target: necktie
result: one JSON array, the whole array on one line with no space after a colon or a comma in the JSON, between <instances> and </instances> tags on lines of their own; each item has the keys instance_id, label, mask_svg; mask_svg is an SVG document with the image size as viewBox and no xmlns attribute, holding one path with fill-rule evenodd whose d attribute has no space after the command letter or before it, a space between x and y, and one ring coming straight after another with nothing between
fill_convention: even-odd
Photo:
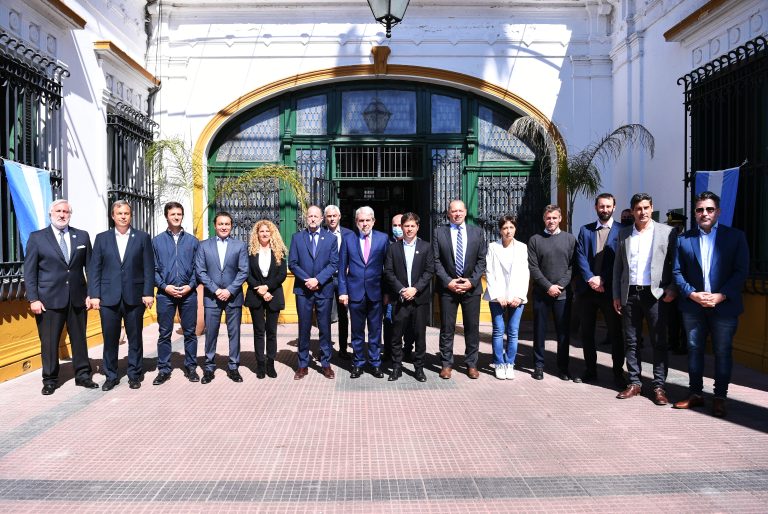
<instances>
[{"instance_id":1,"label":"necktie","mask_svg":"<svg viewBox=\"0 0 768 514\"><path fill-rule=\"evenodd\" d=\"M463 275L464 267L464 258L463 241L462 228L460 225L457 229L456 246L456 250L455 265L457 276L461 277Z\"/></svg>"},{"instance_id":2,"label":"necktie","mask_svg":"<svg viewBox=\"0 0 768 514\"><path fill-rule=\"evenodd\" d=\"M69 262L69 253L67 247L67 245L65 239L65 235L64 231L60 231L60 235L59 244L60 247L66 263L68 264Z\"/></svg>"},{"instance_id":3,"label":"necktie","mask_svg":"<svg viewBox=\"0 0 768 514\"><path fill-rule=\"evenodd\" d=\"M363 253L364 261L367 265L369 257L370 253L370 235L365 235L364 238L364 249Z\"/></svg>"},{"instance_id":4,"label":"necktie","mask_svg":"<svg viewBox=\"0 0 768 514\"><path fill-rule=\"evenodd\" d=\"M318 240L317 239L318 235L316 231L314 234L313 232L311 236L312 238L312 254L313 258L316 257L317 247Z\"/></svg>"}]
</instances>

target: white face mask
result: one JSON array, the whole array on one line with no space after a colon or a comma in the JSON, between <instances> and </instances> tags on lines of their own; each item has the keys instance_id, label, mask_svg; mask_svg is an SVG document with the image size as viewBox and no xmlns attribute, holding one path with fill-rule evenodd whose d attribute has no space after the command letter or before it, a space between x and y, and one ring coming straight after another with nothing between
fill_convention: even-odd
<instances>
[{"instance_id":1,"label":"white face mask","mask_svg":"<svg viewBox=\"0 0 768 514\"><path fill-rule=\"evenodd\" d=\"M402 238L404 234L403 235L403 231L401 227L392 227L392 233L395 238Z\"/></svg>"}]
</instances>

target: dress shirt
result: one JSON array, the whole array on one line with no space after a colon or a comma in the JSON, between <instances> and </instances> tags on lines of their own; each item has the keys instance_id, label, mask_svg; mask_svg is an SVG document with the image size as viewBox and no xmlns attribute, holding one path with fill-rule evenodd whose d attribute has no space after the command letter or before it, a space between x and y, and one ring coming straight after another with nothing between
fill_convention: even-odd
<instances>
[{"instance_id":1,"label":"dress shirt","mask_svg":"<svg viewBox=\"0 0 768 514\"><path fill-rule=\"evenodd\" d=\"M229 237L222 239L217 236L216 238L218 255L219 257L220 268L223 270L228 243Z\"/></svg>"},{"instance_id":2,"label":"dress shirt","mask_svg":"<svg viewBox=\"0 0 768 514\"><path fill-rule=\"evenodd\" d=\"M128 229L125 234L121 234L117 229L114 230L116 237L116 241L118 248L120 258L121 262L123 262L126 249L130 238L131 231L132 230Z\"/></svg>"},{"instance_id":3,"label":"dress shirt","mask_svg":"<svg viewBox=\"0 0 768 514\"><path fill-rule=\"evenodd\" d=\"M630 240L629 265L629 285L646 286L651 285L651 269L652 251L654 228L654 222L650 221L646 228L643 232L639 232L634 224Z\"/></svg>"},{"instance_id":4,"label":"dress shirt","mask_svg":"<svg viewBox=\"0 0 768 514\"><path fill-rule=\"evenodd\" d=\"M596 228L600 229L601 228L606 228L610 230L611 229L614 222L614 218L609 218L608 222L603 223L598 217L596 224Z\"/></svg>"},{"instance_id":5,"label":"dress shirt","mask_svg":"<svg viewBox=\"0 0 768 514\"><path fill-rule=\"evenodd\" d=\"M454 251L454 258L457 244L458 225L451 223L450 226L450 230L452 242L452 247ZM466 262L466 250L468 246L468 236L465 223L463 223L459 226L461 226L463 233L463 262Z\"/></svg>"},{"instance_id":6,"label":"dress shirt","mask_svg":"<svg viewBox=\"0 0 768 514\"><path fill-rule=\"evenodd\" d=\"M263 277L267 277L271 263L271 247L259 247L258 262L259 268Z\"/></svg>"},{"instance_id":7,"label":"dress shirt","mask_svg":"<svg viewBox=\"0 0 768 514\"><path fill-rule=\"evenodd\" d=\"M704 281L704 290L711 293L710 273L716 235L718 224L715 224L712 228L709 233L704 232L703 230L699 229L700 234L699 241L700 246L702 270Z\"/></svg>"},{"instance_id":8,"label":"dress shirt","mask_svg":"<svg viewBox=\"0 0 768 514\"><path fill-rule=\"evenodd\" d=\"M332 233L336 237L337 241L337 249L340 253L340 249L342 241L342 233L341 228L342 227L338 226L337 227Z\"/></svg>"},{"instance_id":9,"label":"dress shirt","mask_svg":"<svg viewBox=\"0 0 768 514\"><path fill-rule=\"evenodd\" d=\"M359 241L361 252L361 253L364 257L365 254L365 242L366 236L361 232L359 235ZM367 237L371 237L373 233L369 233ZM372 244L372 239L371 242Z\"/></svg>"},{"instance_id":10,"label":"dress shirt","mask_svg":"<svg viewBox=\"0 0 768 514\"><path fill-rule=\"evenodd\" d=\"M60 240L60 235L63 231L64 235L64 239L68 252L67 256L69 261L69 256L71 256L71 247L72 249L69 230L68 226L61 230L60 230L52 225L50 225L55 237L57 244Z\"/></svg>"},{"instance_id":11,"label":"dress shirt","mask_svg":"<svg viewBox=\"0 0 768 514\"><path fill-rule=\"evenodd\" d=\"M551 232L546 229L544 229L544 233L553 236L558 234L562 231L561 230L559 227L554 230L556 231Z\"/></svg>"},{"instance_id":12,"label":"dress shirt","mask_svg":"<svg viewBox=\"0 0 768 514\"><path fill-rule=\"evenodd\" d=\"M408 282L408 287L411 287L412 283L412 267L416 249L416 242L418 238L414 238L412 242L408 243L403 239L403 246L405 258L407 272Z\"/></svg>"}]
</instances>

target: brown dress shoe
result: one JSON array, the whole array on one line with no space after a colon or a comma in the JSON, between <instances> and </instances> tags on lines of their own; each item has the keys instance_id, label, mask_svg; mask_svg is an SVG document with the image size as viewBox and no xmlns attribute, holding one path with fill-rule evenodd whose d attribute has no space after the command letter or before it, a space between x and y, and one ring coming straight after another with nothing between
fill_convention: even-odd
<instances>
[{"instance_id":1,"label":"brown dress shoe","mask_svg":"<svg viewBox=\"0 0 768 514\"><path fill-rule=\"evenodd\" d=\"M476 367L469 367L467 371L467 374L470 379L478 379L480 375Z\"/></svg>"},{"instance_id":2,"label":"brown dress shoe","mask_svg":"<svg viewBox=\"0 0 768 514\"><path fill-rule=\"evenodd\" d=\"M622 399L627 399L639 395L641 392L641 384L630 384L627 388L620 392L615 398Z\"/></svg>"},{"instance_id":3,"label":"brown dress shoe","mask_svg":"<svg viewBox=\"0 0 768 514\"><path fill-rule=\"evenodd\" d=\"M726 398L721 398L715 397L713 400L712 410L712 414L716 417L724 418L727 414L726 403Z\"/></svg>"},{"instance_id":4,"label":"brown dress shoe","mask_svg":"<svg viewBox=\"0 0 768 514\"><path fill-rule=\"evenodd\" d=\"M328 367L324 367L322 371L323 376L328 379L333 379L335 378L335 374L332 368L330 366Z\"/></svg>"},{"instance_id":5,"label":"brown dress shoe","mask_svg":"<svg viewBox=\"0 0 768 514\"><path fill-rule=\"evenodd\" d=\"M452 368L448 367L443 367L440 372L438 376L442 379L450 379L451 377Z\"/></svg>"},{"instance_id":6,"label":"brown dress shoe","mask_svg":"<svg viewBox=\"0 0 768 514\"><path fill-rule=\"evenodd\" d=\"M689 409L702 406L704 405L704 400L702 396L697 394L691 394L687 399L679 401L674 403L673 408L678 409Z\"/></svg>"},{"instance_id":7,"label":"brown dress shoe","mask_svg":"<svg viewBox=\"0 0 768 514\"><path fill-rule=\"evenodd\" d=\"M306 376L308 375L308 368L304 367L301 367L296 370L294 377L294 380L300 380Z\"/></svg>"},{"instance_id":8,"label":"brown dress shoe","mask_svg":"<svg viewBox=\"0 0 768 514\"><path fill-rule=\"evenodd\" d=\"M656 387L653 391L653 402L657 405L663 406L669 403L665 392L662 387Z\"/></svg>"}]
</instances>

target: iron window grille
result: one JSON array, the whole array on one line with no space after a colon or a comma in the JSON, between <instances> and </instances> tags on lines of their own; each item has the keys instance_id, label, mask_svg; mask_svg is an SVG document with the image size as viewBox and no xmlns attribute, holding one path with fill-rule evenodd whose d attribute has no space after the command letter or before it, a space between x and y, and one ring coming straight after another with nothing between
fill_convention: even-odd
<instances>
[{"instance_id":1,"label":"iron window grille","mask_svg":"<svg viewBox=\"0 0 768 514\"><path fill-rule=\"evenodd\" d=\"M432 159L432 194L431 217L433 228L448 223L447 210L451 200L462 198L463 154L459 148L441 148L432 150L431 155Z\"/></svg>"},{"instance_id":2,"label":"iron window grille","mask_svg":"<svg viewBox=\"0 0 768 514\"><path fill-rule=\"evenodd\" d=\"M541 229L540 215L545 205L543 190L537 177L532 175L513 175L507 172L503 175L483 176L478 177L478 222L485 232L485 239L489 242L499 239L498 221L505 215L517 216L518 222L515 238L526 243L531 236Z\"/></svg>"},{"instance_id":3,"label":"iron window grille","mask_svg":"<svg viewBox=\"0 0 768 514\"><path fill-rule=\"evenodd\" d=\"M247 190L241 189L230 190L225 185L228 181L237 179L237 177L227 176L217 176L214 180L215 192L222 189L229 190L226 195L217 196L215 200L214 212L225 211L231 214L233 223L231 237L241 240L247 243L249 242L251 230L257 221L265 219L273 222L276 226L280 227L280 187L279 180L275 178L256 179L248 183Z\"/></svg>"},{"instance_id":4,"label":"iron window grille","mask_svg":"<svg viewBox=\"0 0 768 514\"><path fill-rule=\"evenodd\" d=\"M341 146L335 148L336 166L336 177L340 179L396 179L417 177L421 162L421 148L417 146Z\"/></svg>"},{"instance_id":5,"label":"iron window grille","mask_svg":"<svg viewBox=\"0 0 768 514\"><path fill-rule=\"evenodd\" d=\"M4 32L0 32L0 156L20 163L49 171L53 198L58 200L62 195L62 176L61 167L63 148L61 125L61 80L69 76L69 72L57 63ZM22 299L25 293L23 285L23 253L9 187L4 172L0 176L0 301Z\"/></svg>"}]
</instances>

